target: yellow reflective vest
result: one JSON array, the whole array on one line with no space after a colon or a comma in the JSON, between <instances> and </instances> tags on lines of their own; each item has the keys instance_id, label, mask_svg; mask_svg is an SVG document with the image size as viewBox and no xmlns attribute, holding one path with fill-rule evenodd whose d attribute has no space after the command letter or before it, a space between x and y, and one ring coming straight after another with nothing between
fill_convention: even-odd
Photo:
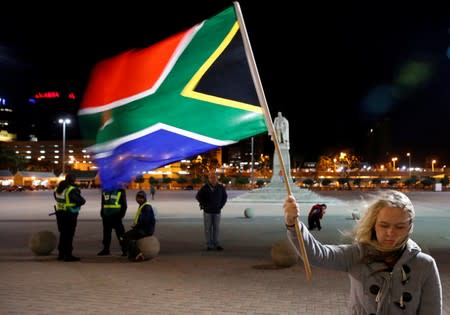
<instances>
[{"instance_id":1,"label":"yellow reflective vest","mask_svg":"<svg viewBox=\"0 0 450 315\"><path fill-rule=\"evenodd\" d=\"M139 221L139 219L141 212L142 208L146 205L150 205L151 206L149 202L146 202L142 204L138 209L135 216L134 221L134 225L137 225Z\"/></svg>"},{"instance_id":2,"label":"yellow reflective vest","mask_svg":"<svg viewBox=\"0 0 450 315\"><path fill-rule=\"evenodd\" d=\"M63 192L59 194L55 191L56 207L56 211L69 211L73 213L77 213L80 211L80 207L75 204L76 203L70 202L70 198L69 195L71 191L76 188L73 186L68 186Z\"/></svg>"},{"instance_id":3,"label":"yellow reflective vest","mask_svg":"<svg viewBox=\"0 0 450 315\"><path fill-rule=\"evenodd\" d=\"M103 214L107 216L119 213L122 207L120 203L119 203L122 192L118 191L120 192L114 191L116 192L109 193L103 192Z\"/></svg>"}]
</instances>

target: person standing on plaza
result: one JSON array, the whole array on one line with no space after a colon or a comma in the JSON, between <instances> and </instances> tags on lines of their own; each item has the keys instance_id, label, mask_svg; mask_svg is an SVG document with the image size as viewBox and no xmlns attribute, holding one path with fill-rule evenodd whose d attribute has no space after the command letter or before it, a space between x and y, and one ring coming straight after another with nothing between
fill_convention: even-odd
<instances>
[{"instance_id":1,"label":"person standing on plaza","mask_svg":"<svg viewBox=\"0 0 450 315\"><path fill-rule=\"evenodd\" d=\"M288 196L283 206L288 240L301 259L299 243L297 238L296 223L304 241L305 251L308 258L312 265L348 273L350 280L350 291L349 314L417 314L442 315L442 289L439 272L435 261L433 257L421 251L420 247L410 238L413 230L415 214L414 206L408 197L399 191L391 190L382 192L374 202L368 207L366 212L356 225L353 234L354 244L324 245L314 238L303 223L299 219L300 210L294 196Z\"/></svg>"},{"instance_id":2,"label":"person standing on plaza","mask_svg":"<svg viewBox=\"0 0 450 315\"><path fill-rule=\"evenodd\" d=\"M59 183L53 195L56 202L55 209L59 234L58 250L59 252L58 259L67 262L79 261L81 259L72 255L73 247L73 241L77 223L78 214L81 208L87 201L81 196L81 191L75 184L76 177L72 174L67 174L64 180Z\"/></svg>"},{"instance_id":3,"label":"person standing on plaza","mask_svg":"<svg viewBox=\"0 0 450 315\"><path fill-rule=\"evenodd\" d=\"M211 172L209 174L207 183L203 185L196 195L196 198L199 203L201 211L203 209L204 226L204 230L207 248L207 250L211 250L216 249L220 251L224 249L219 242L220 230L221 210L226 204L228 196L225 187L218 182L217 174Z\"/></svg>"},{"instance_id":4,"label":"person standing on plaza","mask_svg":"<svg viewBox=\"0 0 450 315\"><path fill-rule=\"evenodd\" d=\"M123 238L124 237L125 229L122 220L126 213L127 207L126 191L123 188L109 191L103 190L101 197L101 209L100 214L102 219L103 229L103 248L97 255L101 256L110 255L110 250L112 230L114 230L122 250L122 256L126 256L126 251Z\"/></svg>"},{"instance_id":5,"label":"person standing on plaza","mask_svg":"<svg viewBox=\"0 0 450 315\"><path fill-rule=\"evenodd\" d=\"M124 234L124 239L125 251L128 255L128 259L131 261L144 260L145 258L138 248L137 244L137 240L154 234L156 221L154 212L152 206L147 201L147 197L145 192L141 190L137 192L136 197L136 201L139 206L136 212L132 228Z\"/></svg>"},{"instance_id":6,"label":"person standing on plaza","mask_svg":"<svg viewBox=\"0 0 450 315\"><path fill-rule=\"evenodd\" d=\"M153 201L155 196L156 190L154 185L153 185L151 185L150 192L152 199Z\"/></svg>"},{"instance_id":7,"label":"person standing on plaza","mask_svg":"<svg viewBox=\"0 0 450 315\"><path fill-rule=\"evenodd\" d=\"M313 205L309 212L308 217L308 229L313 231L316 227L319 231L322 229L321 224L320 222L326 212L327 206L326 204L316 204L314 205Z\"/></svg>"}]
</instances>

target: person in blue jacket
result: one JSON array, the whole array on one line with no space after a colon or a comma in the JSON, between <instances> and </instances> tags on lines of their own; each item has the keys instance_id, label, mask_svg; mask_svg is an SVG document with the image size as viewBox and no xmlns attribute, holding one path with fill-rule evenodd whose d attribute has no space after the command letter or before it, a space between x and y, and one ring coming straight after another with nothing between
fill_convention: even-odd
<instances>
[{"instance_id":1,"label":"person in blue jacket","mask_svg":"<svg viewBox=\"0 0 450 315\"><path fill-rule=\"evenodd\" d=\"M287 230L287 237L297 254L301 258L300 249L295 226L297 222L304 241L306 255L311 264L324 268L347 272L350 280L350 291L349 314L383 314L396 315L415 314L442 315L442 289L439 272L435 261L433 257L421 251L420 247L410 237L413 230L415 211L412 203L406 195L398 191L389 190L381 193L375 201L368 207L366 212L356 225L353 234L354 243L350 244L334 245L325 245L315 239L306 226L299 219L300 210L294 196L288 196L284 204L284 213Z\"/></svg>"}]
</instances>

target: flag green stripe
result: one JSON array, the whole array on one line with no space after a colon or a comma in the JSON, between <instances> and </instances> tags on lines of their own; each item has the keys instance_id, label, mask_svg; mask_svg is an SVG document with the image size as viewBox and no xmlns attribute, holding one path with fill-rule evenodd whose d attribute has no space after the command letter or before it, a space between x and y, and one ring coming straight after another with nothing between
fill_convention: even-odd
<instances>
[{"instance_id":1,"label":"flag green stripe","mask_svg":"<svg viewBox=\"0 0 450 315\"><path fill-rule=\"evenodd\" d=\"M97 134L97 143L104 143L139 131L159 122L213 138L225 141L237 141L267 131L262 112L247 111L181 96L181 91L197 71L214 52L229 32L236 20L234 8L230 8L205 22L181 56L166 79L155 94L132 102L119 108L112 110L113 123L108 125ZM83 124L89 124L100 125L100 114L82 115Z\"/></svg>"}]
</instances>

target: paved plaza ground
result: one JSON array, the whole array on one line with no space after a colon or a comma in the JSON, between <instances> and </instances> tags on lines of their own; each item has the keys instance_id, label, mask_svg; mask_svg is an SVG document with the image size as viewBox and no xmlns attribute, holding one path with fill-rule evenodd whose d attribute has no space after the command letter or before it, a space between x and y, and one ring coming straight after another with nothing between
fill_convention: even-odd
<instances>
[{"instance_id":1,"label":"paved plaza ground","mask_svg":"<svg viewBox=\"0 0 450 315\"><path fill-rule=\"evenodd\" d=\"M160 241L160 253L154 259L139 263L131 263L121 256L114 234L112 245L112 256L99 257L95 254L101 249L102 226L99 214L100 190L81 190L87 201L80 214L74 242L74 254L81 257L81 262L64 263L56 260L56 250L49 256L34 256L29 247L29 239L34 232L48 230L57 234L55 216L48 216L54 206L50 191L0 193L0 309L0 314L136 314L144 312L154 314L345 314L349 288L347 274L312 267L313 280L307 281L302 263L286 268L277 267L271 260L271 247L277 240L286 239L281 202L261 203L256 202L246 203L232 201L244 191L229 191L230 199L223 211L221 238L225 251L205 251L202 214L194 197L197 191L157 191L153 204L157 213L157 223L155 235ZM437 260L443 285L444 301L444 314L450 314L450 192L422 192L407 192L416 207L417 217L413 238ZM369 194L356 191L331 191L317 193L329 204L327 213L323 220L323 230L314 234L323 243L349 242L342 232L351 230L355 222L350 214L363 209ZM137 208L134 198L136 191L127 190L129 209L123 222L129 228ZM244 218L244 208L252 208L255 217ZM301 206L306 213L311 205L304 201Z\"/></svg>"}]
</instances>

